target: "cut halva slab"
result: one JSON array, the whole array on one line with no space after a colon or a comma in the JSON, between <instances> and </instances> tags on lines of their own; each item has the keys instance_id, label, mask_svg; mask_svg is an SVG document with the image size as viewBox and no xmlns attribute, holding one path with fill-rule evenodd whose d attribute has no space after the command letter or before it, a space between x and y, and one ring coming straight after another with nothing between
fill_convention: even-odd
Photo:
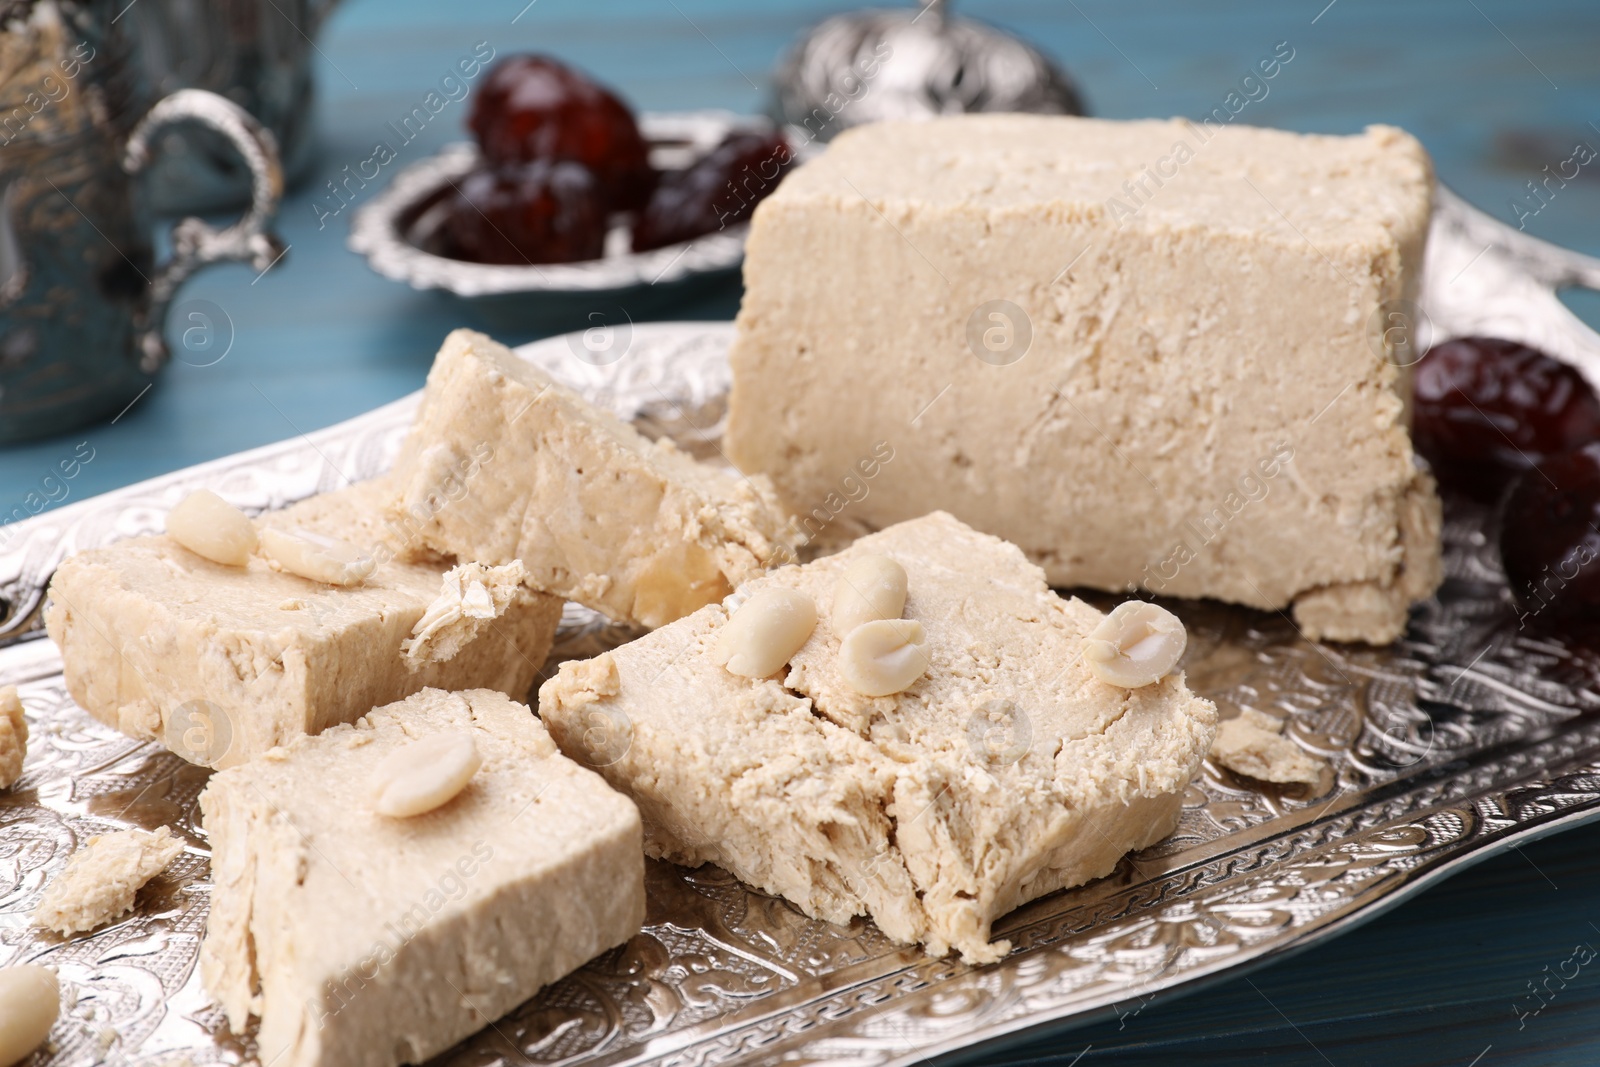
<instances>
[{"instance_id":1,"label":"cut halva slab","mask_svg":"<svg viewBox=\"0 0 1600 1067\"><path fill-rule=\"evenodd\" d=\"M257 520L264 527L306 530L361 546L381 562L360 585L332 586L284 572L257 555L244 568L212 563L163 535L133 538L70 556L51 582L47 628L61 649L67 685L77 703L99 719L137 738L160 741L188 760L218 767L231 766L303 734L313 734L429 686L452 689L486 687L524 698L550 647L561 612L561 600L524 587L508 598L501 613L446 659L412 659L401 648L440 593L444 564L401 561L402 535L384 519L393 490L381 479L310 498Z\"/></svg>"},{"instance_id":2,"label":"cut halva slab","mask_svg":"<svg viewBox=\"0 0 1600 1067\"><path fill-rule=\"evenodd\" d=\"M644 910L640 820L635 806L593 774L559 754L544 728L528 708L488 689L454 693L429 689L315 737L305 737L214 777L199 802L213 847L214 894L200 963L206 988L224 1007L235 1032L258 1015L260 1060L281 1067L381 1067L422 1062L497 1018L551 982L639 931ZM481 764L460 793L431 811L402 819L375 813L374 780L385 760L412 743L463 733L471 737Z\"/></svg>"},{"instance_id":3,"label":"cut halva slab","mask_svg":"<svg viewBox=\"0 0 1600 1067\"><path fill-rule=\"evenodd\" d=\"M1124 853L1150 845L1172 832L1183 792L1212 739L1216 708L1187 689L1180 673L1131 691L1098 681L1082 658L1086 637L1104 617L1094 607L1052 594L1041 571L1013 546L936 512L865 538L841 553L804 566L781 568L740 588L739 599L774 586L806 592L819 607L817 627L786 669L764 680L739 677L713 661L713 647L729 616L720 603L592 660L567 662L540 690L540 711L558 744L636 800L646 821L646 851L683 864L717 863L755 887L785 897L813 916L836 922L870 914L889 937L979 961L996 959L1007 946L990 943L993 920L1032 898L1106 875ZM841 572L866 553L887 554L908 573L905 617L923 624L932 666L909 688L890 697L864 697L842 682L838 666L840 641L827 611Z\"/></svg>"},{"instance_id":4,"label":"cut halva slab","mask_svg":"<svg viewBox=\"0 0 1600 1067\"><path fill-rule=\"evenodd\" d=\"M450 333L436 357L419 412L395 468L401 495L393 514L425 550L491 565L520 559L535 586L600 611L613 619L656 627L724 597L737 585L789 556L783 520L765 478L748 478L699 463L664 439L651 442L626 423L592 405L496 341L467 329Z\"/></svg>"},{"instance_id":5,"label":"cut halva slab","mask_svg":"<svg viewBox=\"0 0 1600 1067\"><path fill-rule=\"evenodd\" d=\"M755 213L745 262L726 450L743 471L766 473L811 536L834 542L941 507L1020 546L1059 585L1215 598L1269 609L1291 606L1309 636L1389 642L1402 632L1409 604L1429 596L1440 580L1439 504L1430 477L1417 469L1407 431L1409 336L1434 183L1429 158L1412 136L1384 126L1345 138L1186 123L1003 115L875 124L843 133L823 155L792 172ZM842 476L886 446L894 453L865 494L836 509Z\"/></svg>"}]
</instances>

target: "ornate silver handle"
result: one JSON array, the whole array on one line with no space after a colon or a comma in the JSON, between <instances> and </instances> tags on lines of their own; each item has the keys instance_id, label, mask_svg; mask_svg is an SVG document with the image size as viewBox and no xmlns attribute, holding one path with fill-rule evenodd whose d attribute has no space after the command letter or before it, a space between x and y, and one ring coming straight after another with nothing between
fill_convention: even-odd
<instances>
[{"instance_id":1,"label":"ornate silver handle","mask_svg":"<svg viewBox=\"0 0 1600 1067\"><path fill-rule=\"evenodd\" d=\"M180 284L199 269L217 262L244 261L263 272L286 252L283 242L267 228L283 193L283 176L275 137L244 109L216 93L197 89L182 89L159 101L135 127L127 144L122 166L131 174L137 174L150 161L152 137L163 127L181 121L196 121L225 135L238 150L252 174L252 202L248 211L234 224L218 230L197 217L185 217L172 228L173 256L159 267L150 287L150 299L144 322L138 324L141 371L152 374L170 358L163 332L167 309Z\"/></svg>"},{"instance_id":2,"label":"ornate silver handle","mask_svg":"<svg viewBox=\"0 0 1600 1067\"><path fill-rule=\"evenodd\" d=\"M1574 287L1600 290L1600 259L1565 249L1522 232L1476 208L1440 183L1437 187L1420 297L1433 341L1468 335L1500 337L1528 344L1578 368L1588 381L1600 389L1600 337L1559 300L1559 290Z\"/></svg>"}]
</instances>

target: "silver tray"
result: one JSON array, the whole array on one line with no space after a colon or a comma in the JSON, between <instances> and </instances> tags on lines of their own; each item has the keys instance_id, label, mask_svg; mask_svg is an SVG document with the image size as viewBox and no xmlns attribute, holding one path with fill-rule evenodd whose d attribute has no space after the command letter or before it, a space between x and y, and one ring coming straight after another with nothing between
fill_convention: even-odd
<instances>
[{"instance_id":1,"label":"silver tray","mask_svg":"<svg viewBox=\"0 0 1600 1067\"><path fill-rule=\"evenodd\" d=\"M449 1065L777 1062L852 1065L905 1064L1035 1030L1138 1009L1158 995L1258 963L1352 927L1443 876L1505 848L1600 815L1600 656L1517 630L1482 512L1452 505L1446 531L1448 579L1438 598L1417 608L1405 639L1387 649L1305 643L1284 617L1205 603L1174 603L1190 627L1189 682L1229 714L1249 706L1288 720L1287 734L1330 765L1315 787L1262 788L1207 763L1188 792L1179 831L1095 883L1030 903L995 930L1017 946L1003 962L979 969L893 945L865 920L839 927L807 919L785 903L748 890L718 869L650 865L647 929L439 1058ZM199 986L195 962L208 904L207 842L197 825L196 799L208 772L96 724L65 695L56 650L37 628L45 581L65 553L159 528L164 512L187 492L206 485L251 508L271 508L384 470L416 404L415 395L316 434L219 460L47 513L0 533L0 683L20 684L35 736L23 780L0 800L0 964L39 960L57 968L71 1001L41 1062L165 1064L245 1063L253 1057L251 1041L230 1037ZM1554 286L1600 278L1595 263L1524 239L1442 194L1423 303L1439 336L1482 328L1540 343L1594 372L1600 352L1594 335L1537 298ZM523 353L625 416L713 457L727 384L728 323L635 325L625 358L602 368L578 359L564 337L528 346ZM63 942L26 924L39 892L86 836L112 828L172 824L188 844L184 855L141 895L138 913L87 938ZM589 655L620 637L594 616L569 606L556 656Z\"/></svg>"}]
</instances>

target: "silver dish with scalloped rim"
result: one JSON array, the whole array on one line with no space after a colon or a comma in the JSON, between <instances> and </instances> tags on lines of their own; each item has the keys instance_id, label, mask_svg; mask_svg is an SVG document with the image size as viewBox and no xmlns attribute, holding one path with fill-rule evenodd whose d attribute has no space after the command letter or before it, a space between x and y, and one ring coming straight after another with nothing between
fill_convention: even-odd
<instances>
[{"instance_id":1,"label":"silver dish with scalloped rim","mask_svg":"<svg viewBox=\"0 0 1600 1067\"><path fill-rule=\"evenodd\" d=\"M978 969L889 943L869 922L830 926L743 886L718 869L650 864L647 928L627 945L602 956L438 1059L439 1064L716 1064L741 1061L890 1066L1093 1018L1339 933L1448 873L1517 843L1600 817L1600 654L1518 631L1482 512L1453 505L1446 526L1447 581L1437 598L1417 608L1406 638L1389 648L1308 644L1279 616L1205 603L1173 603L1190 628L1189 683L1229 714L1252 707L1287 721L1286 734L1329 764L1316 786L1261 787L1207 762L1189 790L1178 832L1095 883L1029 903L996 927L1016 948L1000 963ZM415 395L319 433L212 462L50 512L0 532L0 683L20 684L35 736L24 779L0 798L0 965L35 960L54 965L75 998L54 1031L53 1065L90 1065L111 1054L128 1063L240 1064L252 1058L251 1040L232 1037L199 986L195 960L207 910L208 852L195 804L208 772L95 723L66 696L57 653L37 625L48 576L68 552L160 528L165 511L192 489L208 486L253 509L272 508L386 469L418 399ZM1529 341L1578 364L1594 379L1600 340L1554 300L1554 288L1600 281L1600 264L1516 234L1443 192L1435 218L1423 304L1439 337L1486 331ZM523 354L653 433L713 457L728 387L728 323L636 325L625 358L603 367L580 359L564 337L526 347ZM187 843L184 855L141 895L137 913L86 938L67 942L31 929L26 919L42 888L86 836L118 827L172 824ZM553 659L594 654L626 636L570 605Z\"/></svg>"},{"instance_id":2,"label":"silver dish with scalloped rim","mask_svg":"<svg viewBox=\"0 0 1600 1067\"><path fill-rule=\"evenodd\" d=\"M572 263L505 265L477 263L439 255L428 249L431 236L443 222L436 205L441 193L480 163L479 151L472 142L458 142L400 170L387 187L363 204L353 215L348 243L379 274L417 289L445 291L485 307L494 318L541 326L564 317L579 323L592 308L625 300L633 316L666 300L680 298L696 284L725 280L741 265L748 223L739 223L695 239L640 253L631 252L627 218L613 217L602 258ZM770 120L715 110L640 114L639 128L651 146L651 164L662 170L681 170L703 156L735 129L771 130Z\"/></svg>"}]
</instances>

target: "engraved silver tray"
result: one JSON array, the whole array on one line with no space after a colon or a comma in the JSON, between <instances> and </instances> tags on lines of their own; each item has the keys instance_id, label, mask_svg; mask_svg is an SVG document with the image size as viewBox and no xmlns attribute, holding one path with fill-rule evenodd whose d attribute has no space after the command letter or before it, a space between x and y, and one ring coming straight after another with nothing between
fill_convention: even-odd
<instances>
[{"instance_id":1,"label":"engraved silver tray","mask_svg":"<svg viewBox=\"0 0 1600 1067\"><path fill-rule=\"evenodd\" d=\"M1207 763L1188 792L1179 831L1098 882L1030 903L996 929L1017 947L1002 963L978 969L890 944L869 922L825 925L714 870L651 864L647 929L439 1058L441 1064L906 1064L1036 1030L1091 1019L1335 935L1457 869L1519 842L1600 817L1600 655L1517 629L1482 512L1451 502L1446 531L1448 579L1438 598L1418 608L1405 639L1387 649L1305 643L1283 616L1203 603L1173 603L1190 626L1189 683L1229 714L1249 706L1287 720L1287 734L1330 765L1316 787L1260 787ZM270 508L383 470L417 400L413 396L319 433L219 460L47 513L0 533L0 683L19 683L34 732L24 779L0 800L0 965L38 960L57 968L70 1002L38 1063L235 1064L253 1059L251 1040L231 1037L199 986L195 960L207 910L208 855L195 804L208 772L95 723L65 695L56 650L37 628L45 583L65 553L160 527L164 512L187 492L206 485L251 508ZM1423 303L1439 336L1484 329L1538 343L1593 372L1600 363L1600 340L1546 297L1552 287L1600 279L1600 264L1522 238L1442 192ZM622 414L714 458L727 380L728 323L635 325L622 358L603 368L581 360L566 337L527 346L524 353ZM186 838L186 853L141 895L137 913L86 938L65 942L28 927L28 911L83 838L108 829L167 823ZM623 636L570 605L556 657L589 655Z\"/></svg>"}]
</instances>

